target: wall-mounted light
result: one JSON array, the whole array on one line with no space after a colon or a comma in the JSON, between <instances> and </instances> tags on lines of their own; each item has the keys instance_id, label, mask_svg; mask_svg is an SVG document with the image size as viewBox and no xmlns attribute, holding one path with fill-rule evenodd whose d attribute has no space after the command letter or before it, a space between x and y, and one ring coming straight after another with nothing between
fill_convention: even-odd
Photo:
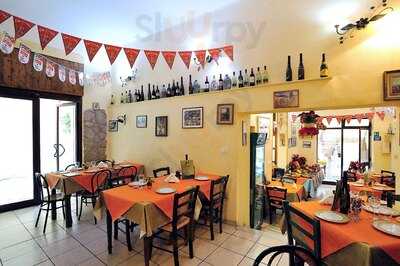
<instances>
[{"instance_id":1,"label":"wall-mounted light","mask_svg":"<svg viewBox=\"0 0 400 266\"><path fill-rule=\"evenodd\" d=\"M350 23L342 27L339 26L341 25L335 25L336 33L337 33L340 44L341 44L348 38L353 38L353 32L356 30L361 30L365 28L371 22L377 21L378 20L382 18L394 10L393 7L388 6L388 0L382 0L382 2L379 7L372 6L370 7L371 13L368 17L363 17L353 23Z\"/></svg>"},{"instance_id":2,"label":"wall-mounted light","mask_svg":"<svg viewBox=\"0 0 400 266\"><path fill-rule=\"evenodd\" d=\"M126 125L126 119L127 121L126 116L126 114L118 116L116 120L118 121L116 122Z\"/></svg>"}]
</instances>

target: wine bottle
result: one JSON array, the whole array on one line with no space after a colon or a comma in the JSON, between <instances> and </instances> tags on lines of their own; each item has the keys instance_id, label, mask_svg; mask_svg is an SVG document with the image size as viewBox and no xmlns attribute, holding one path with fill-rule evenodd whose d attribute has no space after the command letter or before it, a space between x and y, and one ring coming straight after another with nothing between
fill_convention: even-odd
<instances>
[{"instance_id":1,"label":"wine bottle","mask_svg":"<svg viewBox=\"0 0 400 266\"><path fill-rule=\"evenodd\" d=\"M288 59L286 71L286 81L292 81L292 75L291 60L291 56L288 56Z\"/></svg>"},{"instance_id":2,"label":"wine bottle","mask_svg":"<svg viewBox=\"0 0 400 266\"><path fill-rule=\"evenodd\" d=\"M121 94L120 103L123 104L124 104L124 98L123 91Z\"/></svg>"},{"instance_id":3,"label":"wine bottle","mask_svg":"<svg viewBox=\"0 0 400 266\"><path fill-rule=\"evenodd\" d=\"M125 92L125 97L124 95L125 99L124 97L124 103L129 103L129 97L127 89Z\"/></svg>"},{"instance_id":4,"label":"wine bottle","mask_svg":"<svg viewBox=\"0 0 400 266\"><path fill-rule=\"evenodd\" d=\"M224 83L223 89L225 90L226 89L231 89L232 85L232 83L231 79L228 74L225 74Z\"/></svg>"},{"instance_id":5,"label":"wine bottle","mask_svg":"<svg viewBox=\"0 0 400 266\"><path fill-rule=\"evenodd\" d=\"M193 89L195 93L199 93L200 91L200 85L196 79L193 84Z\"/></svg>"},{"instance_id":6,"label":"wine bottle","mask_svg":"<svg viewBox=\"0 0 400 266\"><path fill-rule=\"evenodd\" d=\"M303 55L304 54L300 53L300 58L298 70L298 80L304 80L305 78L305 72L303 62Z\"/></svg>"},{"instance_id":7,"label":"wine bottle","mask_svg":"<svg viewBox=\"0 0 400 266\"><path fill-rule=\"evenodd\" d=\"M251 71L249 81L249 85L251 86L255 86L256 80L255 81L255 76L253 70L253 68L251 68Z\"/></svg>"},{"instance_id":8,"label":"wine bottle","mask_svg":"<svg viewBox=\"0 0 400 266\"><path fill-rule=\"evenodd\" d=\"M223 90L223 82L222 75L221 73L218 81L218 90Z\"/></svg>"},{"instance_id":9,"label":"wine bottle","mask_svg":"<svg viewBox=\"0 0 400 266\"><path fill-rule=\"evenodd\" d=\"M142 84L141 90L140 101L144 101L145 100L144 91L144 87Z\"/></svg>"},{"instance_id":10,"label":"wine bottle","mask_svg":"<svg viewBox=\"0 0 400 266\"><path fill-rule=\"evenodd\" d=\"M249 86L249 76L247 72L247 69L245 69L243 80L243 84L245 87Z\"/></svg>"},{"instance_id":11,"label":"wine bottle","mask_svg":"<svg viewBox=\"0 0 400 266\"><path fill-rule=\"evenodd\" d=\"M165 84L163 84L161 90L160 94L160 98L165 98L166 96L166 88Z\"/></svg>"},{"instance_id":12,"label":"wine bottle","mask_svg":"<svg viewBox=\"0 0 400 266\"><path fill-rule=\"evenodd\" d=\"M193 94L193 88L192 79L191 75L189 75L189 94Z\"/></svg>"},{"instance_id":13,"label":"wine bottle","mask_svg":"<svg viewBox=\"0 0 400 266\"><path fill-rule=\"evenodd\" d=\"M208 80L208 76L206 76L205 83L204 93L205 92L209 92L210 90L210 85Z\"/></svg>"},{"instance_id":14,"label":"wine bottle","mask_svg":"<svg viewBox=\"0 0 400 266\"><path fill-rule=\"evenodd\" d=\"M112 93L111 96L110 105L114 105L115 104L114 100L114 96Z\"/></svg>"},{"instance_id":15,"label":"wine bottle","mask_svg":"<svg viewBox=\"0 0 400 266\"><path fill-rule=\"evenodd\" d=\"M183 95L181 96L185 95L185 91L183 82L183 78L181 75L180 93L180 95Z\"/></svg>"},{"instance_id":16,"label":"wine bottle","mask_svg":"<svg viewBox=\"0 0 400 266\"><path fill-rule=\"evenodd\" d=\"M171 87L169 82L168 84L166 96L167 97L171 97Z\"/></svg>"},{"instance_id":17,"label":"wine bottle","mask_svg":"<svg viewBox=\"0 0 400 266\"><path fill-rule=\"evenodd\" d=\"M159 87L157 84L156 89L156 99L160 99L161 98L160 89L159 91Z\"/></svg>"},{"instance_id":18,"label":"wine bottle","mask_svg":"<svg viewBox=\"0 0 400 266\"><path fill-rule=\"evenodd\" d=\"M347 215L350 209L350 191L348 183L348 180L347 171L345 171L341 181L340 192L340 198L339 202L340 206L340 212Z\"/></svg>"},{"instance_id":19,"label":"wine bottle","mask_svg":"<svg viewBox=\"0 0 400 266\"><path fill-rule=\"evenodd\" d=\"M242 75L242 71L240 70L238 78L238 87L241 88L244 86L243 76Z\"/></svg>"},{"instance_id":20,"label":"wine bottle","mask_svg":"<svg viewBox=\"0 0 400 266\"><path fill-rule=\"evenodd\" d=\"M233 88L237 87L237 77L235 76L235 72L233 72L232 81L232 86Z\"/></svg>"},{"instance_id":21,"label":"wine bottle","mask_svg":"<svg viewBox=\"0 0 400 266\"><path fill-rule=\"evenodd\" d=\"M177 96L175 95L176 91L175 82L173 79L171 90L171 97Z\"/></svg>"},{"instance_id":22,"label":"wine bottle","mask_svg":"<svg viewBox=\"0 0 400 266\"><path fill-rule=\"evenodd\" d=\"M268 67L264 66L264 70L262 76L263 83L268 83L269 81L269 74L267 70L267 68Z\"/></svg>"},{"instance_id":23,"label":"wine bottle","mask_svg":"<svg viewBox=\"0 0 400 266\"><path fill-rule=\"evenodd\" d=\"M149 82L148 87L147 100L151 100L152 98L151 89L151 85Z\"/></svg>"},{"instance_id":24,"label":"wine bottle","mask_svg":"<svg viewBox=\"0 0 400 266\"><path fill-rule=\"evenodd\" d=\"M320 68L320 76L321 78L325 78L329 76L328 66L326 62L326 57L324 52L322 55L322 60Z\"/></svg>"},{"instance_id":25,"label":"wine bottle","mask_svg":"<svg viewBox=\"0 0 400 266\"><path fill-rule=\"evenodd\" d=\"M135 102L139 102L139 94L137 89L135 89L135 94L134 92L135 99L134 100Z\"/></svg>"},{"instance_id":26,"label":"wine bottle","mask_svg":"<svg viewBox=\"0 0 400 266\"><path fill-rule=\"evenodd\" d=\"M152 92L152 99L157 99L156 94L155 85L153 85Z\"/></svg>"},{"instance_id":27,"label":"wine bottle","mask_svg":"<svg viewBox=\"0 0 400 266\"><path fill-rule=\"evenodd\" d=\"M179 82L177 80L175 90L175 94L176 96L180 96L181 95L181 91L179 86Z\"/></svg>"},{"instance_id":28,"label":"wine bottle","mask_svg":"<svg viewBox=\"0 0 400 266\"><path fill-rule=\"evenodd\" d=\"M260 67L257 67L256 80L256 84L259 85L262 83L262 76L260 71Z\"/></svg>"}]
</instances>

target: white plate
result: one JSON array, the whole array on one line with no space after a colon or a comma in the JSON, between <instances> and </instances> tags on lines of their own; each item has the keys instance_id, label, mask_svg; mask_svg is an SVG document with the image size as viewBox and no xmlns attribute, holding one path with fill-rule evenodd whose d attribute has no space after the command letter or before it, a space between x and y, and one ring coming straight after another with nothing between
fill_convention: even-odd
<instances>
[{"instance_id":1,"label":"white plate","mask_svg":"<svg viewBox=\"0 0 400 266\"><path fill-rule=\"evenodd\" d=\"M345 223L349 222L349 219L347 215L338 212L330 211L319 211L315 213L316 217L317 217L323 220L334 223Z\"/></svg>"},{"instance_id":2,"label":"white plate","mask_svg":"<svg viewBox=\"0 0 400 266\"><path fill-rule=\"evenodd\" d=\"M162 194L171 194L176 192L176 190L172 188L166 187L165 188L161 188L156 191L157 193Z\"/></svg>"},{"instance_id":3,"label":"white plate","mask_svg":"<svg viewBox=\"0 0 400 266\"><path fill-rule=\"evenodd\" d=\"M400 224L388 221L382 220L377 220L372 223L373 227L382 232L395 236L400 237Z\"/></svg>"},{"instance_id":4,"label":"white plate","mask_svg":"<svg viewBox=\"0 0 400 266\"><path fill-rule=\"evenodd\" d=\"M130 167L134 165L131 164L119 164L120 167Z\"/></svg>"},{"instance_id":5,"label":"white plate","mask_svg":"<svg viewBox=\"0 0 400 266\"><path fill-rule=\"evenodd\" d=\"M209 177L205 176L197 176L193 179L200 181L208 181L209 179Z\"/></svg>"},{"instance_id":6,"label":"white plate","mask_svg":"<svg viewBox=\"0 0 400 266\"><path fill-rule=\"evenodd\" d=\"M350 184L353 186L359 187L363 187L364 185L365 184L355 183Z\"/></svg>"},{"instance_id":7,"label":"white plate","mask_svg":"<svg viewBox=\"0 0 400 266\"><path fill-rule=\"evenodd\" d=\"M128 183L128 186L133 187L137 187L144 186L148 183L144 181L144 180L142 181L136 181Z\"/></svg>"},{"instance_id":8,"label":"white plate","mask_svg":"<svg viewBox=\"0 0 400 266\"><path fill-rule=\"evenodd\" d=\"M69 172L71 173L67 173L63 174L63 176L68 177L72 177L82 175L80 173L74 172Z\"/></svg>"},{"instance_id":9,"label":"white plate","mask_svg":"<svg viewBox=\"0 0 400 266\"><path fill-rule=\"evenodd\" d=\"M367 211L368 212L373 213L377 213L383 215L389 215L396 216L400 216L400 211L395 210L386 206L381 206L377 209L379 210L374 209L369 205L363 205L363 209Z\"/></svg>"},{"instance_id":10,"label":"white plate","mask_svg":"<svg viewBox=\"0 0 400 266\"><path fill-rule=\"evenodd\" d=\"M381 191L391 190L392 189L385 186L372 186L372 189L376 190Z\"/></svg>"}]
</instances>

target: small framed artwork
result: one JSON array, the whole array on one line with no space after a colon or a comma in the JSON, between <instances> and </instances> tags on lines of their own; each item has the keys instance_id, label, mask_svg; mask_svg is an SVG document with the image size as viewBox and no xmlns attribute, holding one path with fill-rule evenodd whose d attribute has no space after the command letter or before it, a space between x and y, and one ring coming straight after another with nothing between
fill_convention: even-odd
<instances>
[{"instance_id":1,"label":"small framed artwork","mask_svg":"<svg viewBox=\"0 0 400 266\"><path fill-rule=\"evenodd\" d=\"M118 121L116 120L109 120L109 132L118 132Z\"/></svg>"},{"instance_id":2,"label":"small framed artwork","mask_svg":"<svg viewBox=\"0 0 400 266\"><path fill-rule=\"evenodd\" d=\"M400 100L400 70L395 70L391 71L388 71L384 72L384 99L385 101L396 100Z\"/></svg>"},{"instance_id":3,"label":"small framed artwork","mask_svg":"<svg viewBox=\"0 0 400 266\"><path fill-rule=\"evenodd\" d=\"M258 132L261 133L267 133L267 140L268 138L269 131L270 125L270 118L266 117L258 116L257 119Z\"/></svg>"},{"instance_id":4,"label":"small framed artwork","mask_svg":"<svg viewBox=\"0 0 400 266\"><path fill-rule=\"evenodd\" d=\"M166 116L157 116L159 117L155 117L155 136L161 137L165 137L168 136L168 117Z\"/></svg>"},{"instance_id":5,"label":"small framed artwork","mask_svg":"<svg viewBox=\"0 0 400 266\"><path fill-rule=\"evenodd\" d=\"M299 90L291 90L287 91L280 91L274 92L273 99L273 104L275 109L280 108L294 108L299 107Z\"/></svg>"},{"instance_id":6,"label":"small framed artwork","mask_svg":"<svg viewBox=\"0 0 400 266\"><path fill-rule=\"evenodd\" d=\"M147 115L140 115L136 116L136 127L139 128L147 128Z\"/></svg>"},{"instance_id":7,"label":"small framed artwork","mask_svg":"<svg viewBox=\"0 0 400 266\"><path fill-rule=\"evenodd\" d=\"M203 128L203 107L192 107L190 108L182 108L182 128L186 129L197 128Z\"/></svg>"},{"instance_id":8,"label":"small framed artwork","mask_svg":"<svg viewBox=\"0 0 400 266\"><path fill-rule=\"evenodd\" d=\"M311 148L312 146L312 142L310 141L303 141L303 148Z\"/></svg>"},{"instance_id":9,"label":"small framed artwork","mask_svg":"<svg viewBox=\"0 0 400 266\"><path fill-rule=\"evenodd\" d=\"M381 141L381 137L379 132L374 132L373 135L373 140L376 141Z\"/></svg>"},{"instance_id":10,"label":"small framed artwork","mask_svg":"<svg viewBox=\"0 0 400 266\"><path fill-rule=\"evenodd\" d=\"M217 124L222 125L233 125L234 121L234 104L218 104L217 107Z\"/></svg>"}]
</instances>

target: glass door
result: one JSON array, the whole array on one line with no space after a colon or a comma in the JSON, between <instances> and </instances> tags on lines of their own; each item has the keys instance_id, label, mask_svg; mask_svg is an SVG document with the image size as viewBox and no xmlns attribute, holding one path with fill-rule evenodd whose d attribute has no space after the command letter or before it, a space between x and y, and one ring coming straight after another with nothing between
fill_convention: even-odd
<instances>
[{"instance_id":1,"label":"glass door","mask_svg":"<svg viewBox=\"0 0 400 266\"><path fill-rule=\"evenodd\" d=\"M68 103L63 103L57 107L57 119L58 117L57 130L58 134L57 143L59 148L56 150L57 154L58 162L58 166L59 170L63 170L69 165L73 163L77 162L77 139L76 132L77 134L76 125L76 104L70 102Z\"/></svg>"},{"instance_id":2,"label":"glass door","mask_svg":"<svg viewBox=\"0 0 400 266\"><path fill-rule=\"evenodd\" d=\"M326 130L321 130L318 139L318 160L323 162L325 166L325 181L330 182L335 182L340 179L341 175L341 160L342 154L341 150L342 142L341 133L341 129L328 129Z\"/></svg>"},{"instance_id":3,"label":"glass door","mask_svg":"<svg viewBox=\"0 0 400 266\"><path fill-rule=\"evenodd\" d=\"M344 129L343 132L343 171L347 170L349 167L351 162L355 161L359 161L360 151L359 149L360 145L360 141L359 137L360 130L358 129Z\"/></svg>"},{"instance_id":4,"label":"glass door","mask_svg":"<svg viewBox=\"0 0 400 266\"><path fill-rule=\"evenodd\" d=\"M34 104L33 99L0 97L0 120L2 124L0 134L0 210L5 211L23 205L28 205L33 203L35 199L34 182L33 176L34 176L34 122L33 116Z\"/></svg>"}]
</instances>

